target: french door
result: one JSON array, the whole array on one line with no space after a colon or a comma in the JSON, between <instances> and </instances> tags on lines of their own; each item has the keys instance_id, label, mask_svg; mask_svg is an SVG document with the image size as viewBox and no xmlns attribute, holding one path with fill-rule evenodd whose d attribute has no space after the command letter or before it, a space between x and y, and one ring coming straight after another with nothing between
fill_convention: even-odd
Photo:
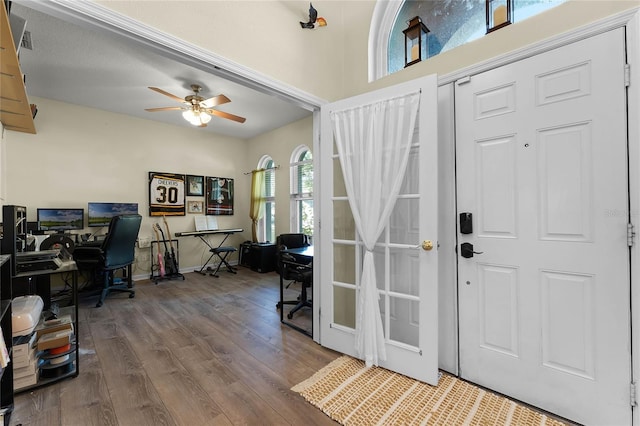
<instances>
[{"instance_id":1,"label":"french door","mask_svg":"<svg viewBox=\"0 0 640 426\"><path fill-rule=\"evenodd\" d=\"M331 112L348 109L420 90L420 107L406 174L392 214L376 244L374 251L380 310L384 332L387 359L380 362L381 366L432 384L437 384L438 368L437 243L437 171L437 80L435 76L429 76L417 80L325 105L321 110L321 195L320 232L322 244L314 263L318 266L321 297L320 320L320 344L343 353L358 357L355 351L355 330L360 279L364 249L357 232L347 196L330 117Z\"/></svg>"}]
</instances>

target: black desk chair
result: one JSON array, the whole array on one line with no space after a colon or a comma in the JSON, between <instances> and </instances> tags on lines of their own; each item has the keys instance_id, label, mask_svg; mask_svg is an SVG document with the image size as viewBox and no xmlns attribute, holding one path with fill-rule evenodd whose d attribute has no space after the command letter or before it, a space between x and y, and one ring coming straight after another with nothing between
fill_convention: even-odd
<instances>
[{"instance_id":1,"label":"black desk chair","mask_svg":"<svg viewBox=\"0 0 640 426\"><path fill-rule=\"evenodd\" d=\"M307 259L297 257L293 254L284 252L288 249L301 248L307 247L311 245L309 236L301 233L289 233L277 235L276 240L277 270L283 280L290 281L285 287L288 288L294 283L298 281L301 285L301 292L299 298L295 300L281 300L277 305L277 309L282 309L284 304L292 304L296 306L287 314L288 319L292 319L294 313L303 307L311 307L312 305L308 297L308 291L312 284L312 279L313 275L312 268Z\"/></svg>"},{"instance_id":2,"label":"black desk chair","mask_svg":"<svg viewBox=\"0 0 640 426\"><path fill-rule=\"evenodd\" d=\"M287 249L309 247L311 244L310 236L300 233L289 233L285 234L281 234L276 237L276 249L277 253ZM280 272L279 268L277 272Z\"/></svg>"},{"instance_id":3,"label":"black desk chair","mask_svg":"<svg viewBox=\"0 0 640 426\"><path fill-rule=\"evenodd\" d=\"M283 309L283 305L287 304L296 305L287 313L287 318L292 319L295 312L305 307L312 307L312 302L309 298L309 290L312 286L313 278L313 269L312 262L306 264L300 263L292 254L285 252L279 252L279 260L281 271L281 275L283 279L294 280L291 282L299 282L301 285L301 291L299 297L295 300L281 300L278 304L278 309Z\"/></svg>"},{"instance_id":4,"label":"black desk chair","mask_svg":"<svg viewBox=\"0 0 640 426\"><path fill-rule=\"evenodd\" d=\"M138 215L119 215L111 219L107 236L100 246L79 246L74 249L73 256L79 270L90 270L101 273L103 277L103 286L100 298L95 307L101 307L107 295L112 291L129 292L129 298L133 298L135 294L131 274L131 266L135 259L135 245L141 224L142 216ZM114 271L127 268L126 282L114 283Z\"/></svg>"}]
</instances>

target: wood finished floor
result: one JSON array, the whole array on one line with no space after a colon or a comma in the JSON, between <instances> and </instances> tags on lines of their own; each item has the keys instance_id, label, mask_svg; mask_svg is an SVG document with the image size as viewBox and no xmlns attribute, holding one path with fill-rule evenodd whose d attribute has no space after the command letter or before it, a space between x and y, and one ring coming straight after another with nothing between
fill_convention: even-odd
<instances>
[{"instance_id":1,"label":"wood finished floor","mask_svg":"<svg viewBox=\"0 0 640 426\"><path fill-rule=\"evenodd\" d=\"M79 305L80 375L40 389L16 395L11 425L101 425L336 425L333 421L290 389L340 355L318 345L311 338L280 323L276 303L279 299L279 280L275 273L259 274L241 266L237 275L221 272L219 278L191 273L185 274L186 280L161 281L157 286L148 281L136 282L136 298L129 299L125 293L109 296L102 308L95 308L96 298L82 297Z\"/></svg>"}]
</instances>

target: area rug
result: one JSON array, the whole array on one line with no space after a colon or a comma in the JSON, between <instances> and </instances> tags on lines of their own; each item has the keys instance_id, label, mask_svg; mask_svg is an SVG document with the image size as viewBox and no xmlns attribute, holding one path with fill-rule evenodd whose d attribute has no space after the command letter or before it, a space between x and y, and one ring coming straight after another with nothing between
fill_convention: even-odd
<instances>
[{"instance_id":1,"label":"area rug","mask_svg":"<svg viewBox=\"0 0 640 426\"><path fill-rule=\"evenodd\" d=\"M524 425L565 426L565 424L517 403L446 374L442 375L437 387L429 385L379 367L366 368L363 361L347 356L343 356L335 360L308 379L291 388L338 423L345 425L497 425Z\"/></svg>"}]
</instances>

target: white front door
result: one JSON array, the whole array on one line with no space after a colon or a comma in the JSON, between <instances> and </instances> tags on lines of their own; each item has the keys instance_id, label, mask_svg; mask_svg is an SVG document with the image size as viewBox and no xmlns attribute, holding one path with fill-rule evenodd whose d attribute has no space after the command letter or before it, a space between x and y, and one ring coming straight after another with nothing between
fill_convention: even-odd
<instances>
[{"instance_id":1,"label":"white front door","mask_svg":"<svg viewBox=\"0 0 640 426\"><path fill-rule=\"evenodd\" d=\"M463 378L583 424L612 425L631 424L630 389L630 270L627 238L628 208L628 181L624 68L625 62L624 30L619 29L459 81L456 86L457 172L458 214L471 213L472 229L460 228L458 249L460 333L460 371ZM471 244L464 255L462 243Z\"/></svg>"},{"instance_id":2,"label":"white front door","mask_svg":"<svg viewBox=\"0 0 640 426\"><path fill-rule=\"evenodd\" d=\"M321 195L320 234L322 243L319 254L314 261L318 274L313 279L321 285L320 344L346 354L356 356L354 335L356 312L356 304L363 253L362 244L356 232L344 185L330 118L329 112L367 104L421 89L417 126L404 181L392 215L375 247L376 274L387 356L387 360L379 364L384 367L435 385L438 379L437 342L438 318L437 299L437 80L434 75L327 105L321 109ZM432 241L433 249L424 251L421 244L426 240Z\"/></svg>"}]
</instances>

